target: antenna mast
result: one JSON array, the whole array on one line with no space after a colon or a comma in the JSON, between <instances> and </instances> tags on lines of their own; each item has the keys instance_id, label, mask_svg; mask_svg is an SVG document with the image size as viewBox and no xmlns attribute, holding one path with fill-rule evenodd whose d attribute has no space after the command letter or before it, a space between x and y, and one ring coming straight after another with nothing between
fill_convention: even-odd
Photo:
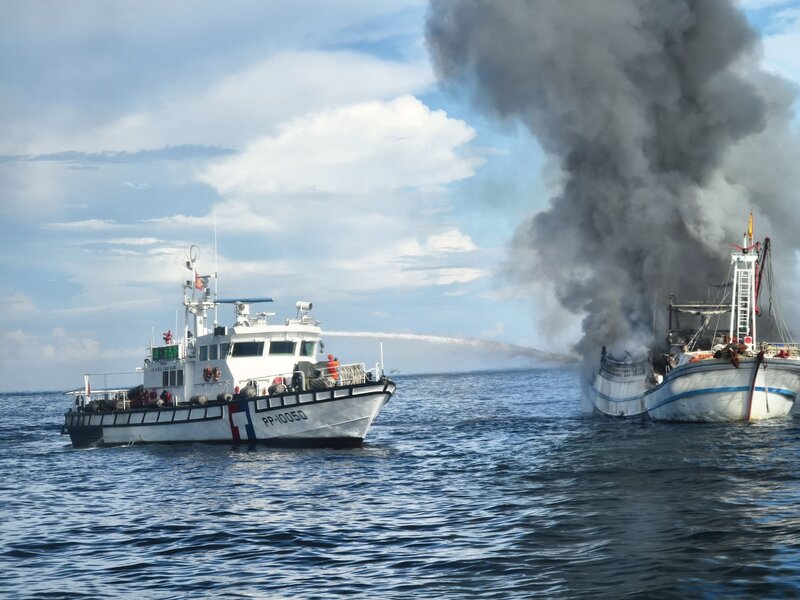
<instances>
[{"instance_id":1,"label":"antenna mast","mask_svg":"<svg viewBox=\"0 0 800 600\"><path fill-rule=\"evenodd\" d=\"M214 294L215 300L218 296L218 264L217 241L217 227L216 206L216 202L213 206L214 236ZM216 303L214 306L214 327L218 326L218 309Z\"/></svg>"}]
</instances>

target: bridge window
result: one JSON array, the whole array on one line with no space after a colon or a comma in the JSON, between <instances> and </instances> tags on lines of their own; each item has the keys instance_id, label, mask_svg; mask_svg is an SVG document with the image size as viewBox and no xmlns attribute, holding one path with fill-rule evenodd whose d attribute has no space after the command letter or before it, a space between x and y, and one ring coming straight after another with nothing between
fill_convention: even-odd
<instances>
[{"instance_id":1,"label":"bridge window","mask_svg":"<svg viewBox=\"0 0 800 600\"><path fill-rule=\"evenodd\" d=\"M208 346L199 346L199 360L202 361L207 361L208 359Z\"/></svg>"},{"instance_id":2,"label":"bridge window","mask_svg":"<svg viewBox=\"0 0 800 600\"><path fill-rule=\"evenodd\" d=\"M270 341L269 355L275 355L279 354L284 355L294 355L296 343L295 342L289 341Z\"/></svg>"},{"instance_id":3,"label":"bridge window","mask_svg":"<svg viewBox=\"0 0 800 600\"><path fill-rule=\"evenodd\" d=\"M209 360L217 360L218 358L218 347L216 344L209 346Z\"/></svg>"},{"instance_id":4,"label":"bridge window","mask_svg":"<svg viewBox=\"0 0 800 600\"><path fill-rule=\"evenodd\" d=\"M314 356L315 352L315 342L311 341L302 341L301 344L300 356Z\"/></svg>"},{"instance_id":5,"label":"bridge window","mask_svg":"<svg viewBox=\"0 0 800 600\"><path fill-rule=\"evenodd\" d=\"M235 342L233 345L233 349L231 355L234 357L248 357L263 356L264 342L252 342Z\"/></svg>"}]
</instances>

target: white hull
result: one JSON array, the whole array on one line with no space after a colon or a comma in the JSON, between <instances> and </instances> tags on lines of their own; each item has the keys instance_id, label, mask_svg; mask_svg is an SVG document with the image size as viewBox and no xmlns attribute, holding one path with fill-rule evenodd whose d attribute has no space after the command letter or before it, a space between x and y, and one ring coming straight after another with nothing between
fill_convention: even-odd
<instances>
[{"instance_id":1,"label":"white hull","mask_svg":"<svg viewBox=\"0 0 800 600\"><path fill-rule=\"evenodd\" d=\"M65 416L65 426L75 447L94 445L121 445L160 442L214 442L249 443L264 442L279 445L357 445L362 442L377 414L395 391L395 385L389 379L373 383L233 401L197 406L136 409L94 414L71 412Z\"/></svg>"},{"instance_id":2,"label":"white hull","mask_svg":"<svg viewBox=\"0 0 800 600\"><path fill-rule=\"evenodd\" d=\"M644 416L660 421L717 422L755 421L788 416L800 389L800 360L768 359L767 366L761 365L756 373L756 358L742 358L738 370L727 360L706 360L681 366L671 371L662 383L656 387L648 386L645 374L627 377L616 377L602 371L596 375L588 390L589 398L595 409L604 414L623 417Z\"/></svg>"}]
</instances>

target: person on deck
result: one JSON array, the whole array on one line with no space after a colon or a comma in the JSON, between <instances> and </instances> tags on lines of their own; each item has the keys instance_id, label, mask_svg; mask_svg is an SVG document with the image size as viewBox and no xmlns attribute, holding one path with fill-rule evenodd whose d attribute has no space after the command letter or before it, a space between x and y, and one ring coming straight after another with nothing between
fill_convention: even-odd
<instances>
[{"instance_id":1,"label":"person on deck","mask_svg":"<svg viewBox=\"0 0 800 600\"><path fill-rule=\"evenodd\" d=\"M684 344L681 352L678 356L677 366L681 366L690 362L691 355L688 354L688 345Z\"/></svg>"},{"instance_id":2,"label":"person on deck","mask_svg":"<svg viewBox=\"0 0 800 600\"><path fill-rule=\"evenodd\" d=\"M327 367L328 371L328 375L334 380L334 385L337 385L339 380L339 372L338 374L339 361L332 354L328 354L328 363Z\"/></svg>"}]
</instances>

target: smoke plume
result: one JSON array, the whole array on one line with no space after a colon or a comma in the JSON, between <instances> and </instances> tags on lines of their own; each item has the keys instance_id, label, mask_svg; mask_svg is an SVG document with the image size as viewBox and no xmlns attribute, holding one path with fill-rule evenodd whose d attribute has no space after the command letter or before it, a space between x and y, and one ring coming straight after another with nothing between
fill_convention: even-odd
<instances>
[{"instance_id":1,"label":"smoke plume","mask_svg":"<svg viewBox=\"0 0 800 600\"><path fill-rule=\"evenodd\" d=\"M686 301L705 298L708 283L720 283L726 272L731 243L741 243L750 209L756 214L757 233L772 234L786 260L793 256L788 245L798 243L798 217L790 194L799 187L791 164L799 158L791 124L795 91L789 84L759 67L760 39L731 0L468 0L456 2L432 0L425 34L433 63L446 90L468 90L477 105L494 116L523 123L562 170L563 187L546 208L518 227L513 249L514 271L522 283L551 286L562 306L585 317L578 351L594 358L600 345L621 345L633 349L652 342L656 314L663 332L663 308L669 292Z\"/></svg>"}]
</instances>

